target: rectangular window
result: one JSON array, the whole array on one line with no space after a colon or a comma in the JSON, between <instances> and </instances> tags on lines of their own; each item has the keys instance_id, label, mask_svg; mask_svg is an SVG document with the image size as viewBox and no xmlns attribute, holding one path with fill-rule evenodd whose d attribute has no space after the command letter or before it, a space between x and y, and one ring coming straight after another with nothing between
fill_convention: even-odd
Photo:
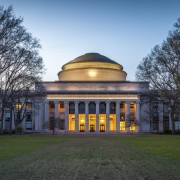
<instances>
[{"instance_id":1,"label":"rectangular window","mask_svg":"<svg viewBox=\"0 0 180 180\"><path fill-rule=\"evenodd\" d=\"M64 107L64 103L62 102L60 102L60 108L63 109Z\"/></svg>"},{"instance_id":2,"label":"rectangular window","mask_svg":"<svg viewBox=\"0 0 180 180\"><path fill-rule=\"evenodd\" d=\"M112 102L111 104L110 102L110 114L116 114L116 104Z\"/></svg>"},{"instance_id":3,"label":"rectangular window","mask_svg":"<svg viewBox=\"0 0 180 180\"><path fill-rule=\"evenodd\" d=\"M26 112L26 122L31 122L32 120L32 114L28 112L27 114Z\"/></svg>"},{"instance_id":4,"label":"rectangular window","mask_svg":"<svg viewBox=\"0 0 180 180\"><path fill-rule=\"evenodd\" d=\"M69 114L75 114L75 104L72 102L70 102L69 105Z\"/></svg>"},{"instance_id":5,"label":"rectangular window","mask_svg":"<svg viewBox=\"0 0 180 180\"><path fill-rule=\"evenodd\" d=\"M22 103L18 102L17 104L16 102L15 108L16 106L16 110L21 110L22 106Z\"/></svg>"},{"instance_id":6,"label":"rectangular window","mask_svg":"<svg viewBox=\"0 0 180 180\"><path fill-rule=\"evenodd\" d=\"M120 129L121 131L125 131L125 121L121 121L120 124Z\"/></svg>"},{"instance_id":7,"label":"rectangular window","mask_svg":"<svg viewBox=\"0 0 180 180\"><path fill-rule=\"evenodd\" d=\"M73 114L69 114L69 131L74 131L75 129L75 115Z\"/></svg>"},{"instance_id":8,"label":"rectangular window","mask_svg":"<svg viewBox=\"0 0 180 180\"><path fill-rule=\"evenodd\" d=\"M180 112L176 112L174 116L175 121L180 121Z\"/></svg>"},{"instance_id":9,"label":"rectangular window","mask_svg":"<svg viewBox=\"0 0 180 180\"><path fill-rule=\"evenodd\" d=\"M31 110L32 108L32 104L33 103L29 102L27 103L26 104L26 110Z\"/></svg>"},{"instance_id":10,"label":"rectangular window","mask_svg":"<svg viewBox=\"0 0 180 180\"><path fill-rule=\"evenodd\" d=\"M130 131L135 131L136 128L134 123L133 122L130 126Z\"/></svg>"}]
</instances>

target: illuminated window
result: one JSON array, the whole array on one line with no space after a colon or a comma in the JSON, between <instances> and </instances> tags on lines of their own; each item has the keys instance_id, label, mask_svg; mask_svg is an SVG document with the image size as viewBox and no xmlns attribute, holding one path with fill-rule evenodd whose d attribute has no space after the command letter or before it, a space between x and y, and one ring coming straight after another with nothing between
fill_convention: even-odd
<instances>
[{"instance_id":1,"label":"illuminated window","mask_svg":"<svg viewBox=\"0 0 180 180\"><path fill-rule=\"evenodd\" d=\"M69 117L69 129L70 131L74 131L75 129L75 115L74 114L70 114Z\"/></svg>"},{"instance_id":2,"label":"illuminated window","mask_svg":"<svg viewBox=\"0 0 180 180\"><path fill-rule=\"evenodd\" d=\"M135 131L136 127L135 128L135 124L131 124L130 129L130 131Z\"/></svg>"},{"instance_id":3,"label":"illuminated window","mask_svg":"<svg viewBox=\"0 0 180 180\"><path fill-rule=\"evenodd\" d=\"M105 132L106 128L106 114L100 114L99 117L99 128L100 132Z\"/></svg>"},{"instance_id":4,"label":"illuminated window","mask_svg":"<svg viewBox=\"0 0 180 180\"><path fill-rule=\"evenodd\" d=\"M32 103L28 102L26 105L26 109L29 110L33 109L32 108Z\"/></svg>"},{"instance_id":5,"label":"illuminated window","mask_svg":"<svg viewBox=\"0 0 180 180\"><path fill-rule=\"evenodd\" d=\"M20 110L22 107L22 103L16 103L16 110Z\"/></svg>"},{"instance_id":6,"label":"illuminated window","mask_svg":"<svg viewBox=\"0 0 180 180\"><path fill-rule=\"evenodd\" d=\"M95 132L96 126L96 115L94 114L89 114L89 131L91 132Z\"/></svg>"},{"instance_id":7,"label":"illuminated window","mask_svg":"<svg viewBox=\"0 0 180 180\"><path fill-rule=\"evenodd\" d=\"M116 115L112 114L110 114L110 120L109 125L110 131L115 131L116 129Z\"/></svg>"},{"instance_id":8,"label":"illuminated window","mask_svg":"<svg viewBox=\"0 0 180 180\"><path fill-rule=\"evenodd\" d=\"M120 124L120 129L121 131L125 131L125 121L121 121Z\"/></svg>"},{"instance_id":9,"label":"illuminated window","mask_svg":"<svg viewBox=\"0 0 180 180\"><path fill-rule=\"evenodd\" d=\"M84 132L85 130L85 114L79 114L79 130L80 132Z\"/></svg>"}]
</instances>

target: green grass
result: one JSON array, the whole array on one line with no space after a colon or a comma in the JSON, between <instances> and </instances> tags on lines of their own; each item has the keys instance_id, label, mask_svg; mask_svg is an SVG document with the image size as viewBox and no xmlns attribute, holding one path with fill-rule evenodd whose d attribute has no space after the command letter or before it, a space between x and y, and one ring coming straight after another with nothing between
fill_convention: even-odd
<instances>
[{"instance_id":1,"label":"green grass","mask_svg":"<svg viewBox=\"0 0 180 180\"><path fill-rule=\"evenodd\" d=\"M119 179L166 179L180 179L180 136L158 135L127 136L117 135L62 135L56 136L34 135L26 135L20 136L0 136L0 180L16 179L20 180L23 179L63 179L67 180L72 179L112 179L110 180Z\"/></svg>"}]
</instances>

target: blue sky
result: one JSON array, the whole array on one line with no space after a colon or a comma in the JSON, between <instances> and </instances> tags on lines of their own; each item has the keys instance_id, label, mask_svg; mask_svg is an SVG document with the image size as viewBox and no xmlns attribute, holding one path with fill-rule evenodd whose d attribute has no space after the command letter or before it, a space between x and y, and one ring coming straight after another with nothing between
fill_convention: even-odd
<instances>
[{"instance_id":1,"label":"blue sky","mask_svg":"<svg viewBox=\"0 0 180 180\"><path fill-rule=\"evenodd\" d=\"M122 65L127 73L127 80L134 81L136 69L142 58L148 54L155 45L160 44L165 40L168 34L168 31L172 29L173 25L180 16L180 0L0 0L0 5L6 7L13 5L14 11L17 17L22 16L24 20L23 24L32 35L39 39L42 46L39 54L43 57L46 69L46 73L43 77L43 80L48 81L53 81L57 80L57 74L61 69L62 65L75 58L83 54L91 52L96 52L106 56Z\"/></svg>"}]
</instances>

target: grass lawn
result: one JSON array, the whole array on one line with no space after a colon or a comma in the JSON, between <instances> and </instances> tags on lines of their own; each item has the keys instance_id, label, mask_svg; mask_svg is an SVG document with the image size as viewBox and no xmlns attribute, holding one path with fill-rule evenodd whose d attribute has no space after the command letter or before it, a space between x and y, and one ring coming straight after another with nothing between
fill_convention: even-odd
<instances>
[{"instance_id":1,"label":"grass lawn","mask_svg":"<svg viewBox=\"0 0 180 180\"><path fill-rule=\"evenodd\" d=\"M66 180L75 179L79 180L80 179L109 179L114 180L119 179L142 180L140 179L169 180L180 179L180 136L162 135L143 135L139 136L105 135L60 135L56 136L34 135L22 135L14 136L0 136L0 180L6 180L10 179L17 180L24 180L29 179L36 180L62 179Z\"/></svg>"}]
</instances>

